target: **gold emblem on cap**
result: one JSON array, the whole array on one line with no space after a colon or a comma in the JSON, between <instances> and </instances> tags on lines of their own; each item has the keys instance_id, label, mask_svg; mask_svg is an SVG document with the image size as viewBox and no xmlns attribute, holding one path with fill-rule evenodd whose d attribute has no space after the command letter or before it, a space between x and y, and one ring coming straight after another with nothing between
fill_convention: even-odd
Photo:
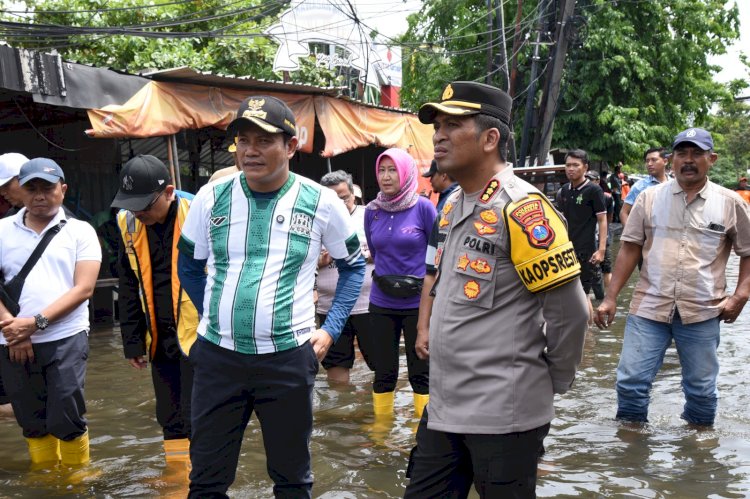
<instances>
[{"instance_id":1,"label":"gold emblem on cap","mask_svg":"<svg viewBox=\"0 0 750 499\"><path fill-rule=\"evenodd\" d=\"M447 100L453 97L454 92L450 83L448 85L443 92L441 100Z\"/></svg>"},{"instance_id":2,"label":"gold emblem on cap","mask_svg":"<svg viewBox=\"0 0 750 499\"><path fill-rule=\"evenodd\" d=\"M248 109L243 112L242 117L247 118L259 118L265 120L268 112L263 111L262 108L265 103L265 99L252 99L247 102Z\"/></svg>"}]
</instances>

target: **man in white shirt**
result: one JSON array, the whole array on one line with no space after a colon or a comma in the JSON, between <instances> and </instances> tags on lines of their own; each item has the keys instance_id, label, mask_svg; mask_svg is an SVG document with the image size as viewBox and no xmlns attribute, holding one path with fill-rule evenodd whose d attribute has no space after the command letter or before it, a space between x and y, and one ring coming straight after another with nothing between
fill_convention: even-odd
<instances>
[{"instance_id":1,"label":"man in white shirt","mask_svg":"<svg viewBox=\"0 0 750 499\"><path fill-rule=\"evenodd\" d=\"M19 311L14 317L4 305L0 303L0 369L19 425L27 442L32 464L41 467L54 466L60 461L65 465L82 465L89 461L89 445L83 388L88 354L89 317L87 303L93 293L101 261L101 249L94 229L88 224L66 216L61 206L67 187L62 169L51 159L37 158L24 163L19 173L19 183L24 192L24 207L15 216L0 220L0 269L6 282L18 274L40 241L49 230L58 231L27 276L18 299Z\"/></svg>"}]
</instances>

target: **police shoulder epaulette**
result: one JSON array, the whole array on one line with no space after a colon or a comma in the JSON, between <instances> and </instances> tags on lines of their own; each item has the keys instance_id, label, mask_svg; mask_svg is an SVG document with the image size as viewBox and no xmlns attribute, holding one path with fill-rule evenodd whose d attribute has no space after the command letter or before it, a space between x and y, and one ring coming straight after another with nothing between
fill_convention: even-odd
<instances>
[{"instance_id":1,"label":"police shoulder epaulette","mask_svg":"<svg viewBox=\"0 0 750 499\"><path fill-rule=\"evenodd\" d=\"M524 198L518 201L511 200L503 210L506 227L509 233L510 257L522 281L529 291L535 293L545 291L561 285L577 277L580 273L580 264L577 259L564 222L545 196L539 192L526 193Z\"/></svg>"}]
</instances>

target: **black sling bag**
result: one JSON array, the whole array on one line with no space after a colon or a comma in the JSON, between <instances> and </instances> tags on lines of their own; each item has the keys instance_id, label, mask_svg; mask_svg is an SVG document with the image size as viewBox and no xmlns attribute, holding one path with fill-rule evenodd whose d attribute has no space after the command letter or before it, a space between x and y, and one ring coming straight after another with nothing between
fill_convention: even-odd
<instances>
[{"instance_id":1,"label":"black sling bag","mask_svg":"<svg viewBox=\"0 0 750 499\"><path fill-rule=\"evenodd\" d=\"M67 221L63 220L60 223L50 228L44 235L41 240L37 245L33 252L18 274L5 284L4 277L0 273L0 300L9 312L15 317L20 311L20 307L18 303L26 278L43 253L53 237L59 233Z\"/></svg>"}]
</instances>

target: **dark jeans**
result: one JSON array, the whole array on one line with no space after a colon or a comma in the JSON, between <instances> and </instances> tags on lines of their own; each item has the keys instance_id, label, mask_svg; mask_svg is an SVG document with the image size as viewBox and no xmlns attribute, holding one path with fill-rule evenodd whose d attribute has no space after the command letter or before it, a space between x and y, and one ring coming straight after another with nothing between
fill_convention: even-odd
<instances>
[{"instance_id":1,"label":"dark jeans","mask_svg":"<svg viewBox=\"0 0 750 499\"><path fill-rule=\"evenodd\" d=\"M189 438L191 432L190 417L193 376L193 369L188 359L181 353L178 358L172 359L158 356L151 362L152 377L156 401L156 412L157 420L162 427L165 440Z\"/></svg>"},{"instance_id":2,"label":"dark jeans","mask_svg":"<svg viewBox=\"0 0 750 499\"><path fill-rule=\"evenodd\" d=\"M24 437L31 438L42 437L49 434L66 441L74 439L87 431L87 423L85 416L84 385L89 348L87 332L83 331L72 336L55 341L42 343L34 343L33 347L35 358L34 362L21 364L10 361L7 347L3 346L0 351L0 368L17 422L22 427Z\"/></svg>"},{"instance_id":3,"label":"dark jeans","mask_svg":"<svg viewBox=\"0 0 750 499\"><path fill-rule=\"evenodd\" d=\"M375 370L373 389L374 393L382 393L394 391L396 386L399 368L399 345L402 329L404 334L404 339L407 361L408 377L414 393L421 394L429 394L429 366L428 361L419 359L416 354L415 345L417 331L418 309L398 310L382 308L370 303L371 331L376 339L373 343L373 353L371 357Z\"/></svg>"},{"instance_id":4,"label":"dark jeans","mask_svg":"<svg viewBox=\"0 0 750 499\"><path fill-rule=\"evenodd\" d=\"M594 265L590 263L590 259L594 252L593 250L585 250L583 251L576 251L576 254L581 266L581 273L580 278L584 291L588 295L597 278L597 275L601 273L598 265Z\"/></svg>"},{"instance_id":5,"label":"dark jeans","mask_svg":"<svg viewBox=\"0 0 750 499\"><path fill-rule=\"evenodd\" d=\"M194 368L194 379L192 403L192 436L190 450L192 467L189 498L224 497L234 480L243 436L251 414L255 410L261 426L267 461L267 471L274 483L275 498L311 498L313 481L311 472L309 444L312 428L312 391L318 368L318 361L309 342L299 347L277 353L253 355L238 353L215 345L199 337L191 349L190 358Z\"/></svg>"},{"instance_id":6,"label":"dark jeans","mask_svg":"<svg viewBox=\"0 0 750 499\"><path fill-rule=\"evenodd\" d=\"M429 406L425 411L419 425L416 438L416 447L412 450L406 475L410 480L404 495L405 499L439 498L444 499L467 498L472 483L481 498L535 498L537 463L543 452L543 441L550 428L549 424L524 432L505 434L458 434L427 429Z\"/></svg>"},{"instance_id":7,"label":"dark jeans","mask_svg":"<svg viewBox=\"0 0 750 499\"><path fill-rule=\"evenodd\" d=\"M369 314L358 314L349 316L346 322L340 336L329 350L326 356L321 363L326 370L332 367L339 367L352 368L355 359L354 344L355 337L359 348L368 367L374 371L374 366L371 359L372 346L374 339ZM321 325L325 322L327 314L317 314Z\"/></svg>"},{"instance_id":8,"label":"dark jeans","mask_svg":"<svg viewBox=\"0 0 750 499\"><path fill-rule=\"evenodd\" d=\"M0 373L0 405L2 405L10 403L10 399L7 394L5 389L1 372Z\"/></svg>"}]
</instances>

